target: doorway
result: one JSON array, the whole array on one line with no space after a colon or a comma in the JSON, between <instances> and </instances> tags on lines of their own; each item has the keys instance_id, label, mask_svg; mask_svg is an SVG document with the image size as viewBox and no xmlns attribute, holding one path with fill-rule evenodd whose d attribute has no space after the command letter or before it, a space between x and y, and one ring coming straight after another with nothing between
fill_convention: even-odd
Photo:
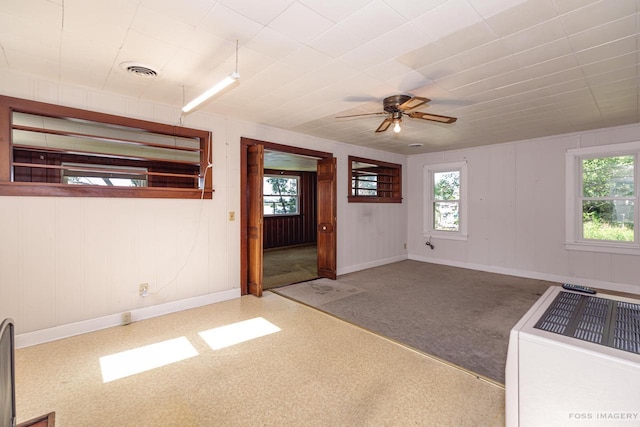
<instances>
[{"instance_id":1,"label":"doorway","mask_svg":"<svg viewBox=\"0 0 640 427\"><path fill-rule=\"evenodd\" d=\"M241 210L240 214L241 226L241 293L261 296L264 286L263 276L264 256L264 232L265 222L263 196L263 180L266 169L283 170L284 166L274 167L273 163L265 165L265 149L267 153L267 163L273 158L277 158L281 161L294 159L304 159L306 163L312 163L315 167L315 214L316 218L314 222L317 252L317 276L336 279L336 162L332 153L323 152L245 138L241 138Z\"/></svg>"}]
</instances>

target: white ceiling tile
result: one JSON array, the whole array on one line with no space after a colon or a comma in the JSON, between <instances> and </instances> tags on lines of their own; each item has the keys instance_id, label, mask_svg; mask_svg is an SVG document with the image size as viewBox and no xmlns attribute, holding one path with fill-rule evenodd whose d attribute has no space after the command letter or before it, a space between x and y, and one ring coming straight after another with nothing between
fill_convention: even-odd
<instances>
[{"instance_id":1,"label":"white ceiling tile","mask_svg":"<svg viewBox=\"0 0 640 427\"><path fill-rule=\"evenodd\" d=\"M301 43L306 43L315 38L326 31L334 25L334 23L316 12L299 3L294 3L269 24L269 27Z\"/></svg>"},{"instance_id":2,"label":"white ceiling tile","mask_svg":"<svg viewBox=\"0 0 640 427\"><path fill-rule=\"evenodd\" d=\"M118 54L117 63L129 61L140 62L148 65L154 68L161 68L165 66L178 51L177 47L132 30L130 30L127 35L124 44Z\"/></svg>"},{"instance_id":3,"label":"white ceiling tile","mask_svg":"<svg viewBox=\"0 0 640 427\"><path fill-rule=\"evenodd\" d=\"M401 56L417 48L424 46L424 44L428 39L419 31L415 27L412 23L407 23L387 32L374 40L373 41L378 47L386 52L392 57Z\"/></svg>"},{"instance_id":4,"label":"white ceiling tile","mask_svg":"<svg viewBox=\"0 0 640 427\"><path fill-rule=\"evenodd\" d=\"M376 65L366 70L366 74L367 74L381 81L386 81L392 78L396 75L402 75L414 70L410 68L399 62L394 59L381 63Z\"/></svg>"},{"instance_id":5,"label":"white ceiling tile","mask_svg":"<svg viewBox=\"0 0 640 427\"><path fill-rule=\"evenodd\" d=\"M633 15L593 28L571 35L569 39L575 50L582 50L634 35L637 33L637 16Z\"/></svg>"},{"instance_id":6,"label":"white ceiling tile","mask_svg":"<svg viewBox=\"0 0 640 427\"><path fill-rule=\"evenodd\" d=\"M306 46L303 46L278 62L278 64L286 67L298 77L318 68L327 63L333 60L330 56L315 50Z\"/></svg>"},{"instance_id":7,"label":"white ceiling tile","mask_svg":"<svg viewBox=\"0 0 640 427\"><path fill-rule=\"evenodd\" d=\"M111 70L110 67L106 67L101 63L97 63L87 59L82 65L82 67L78 67L76 63L68 62L63 63L60 67L60 77L62 81L71 82L75 85L87 87L97 87L101 88L104 84Z\"/></svg>"},{"instance_id":8,"label":"white ceiling tile","mask_svg":"<svg viewBox=\"0 0 640 427\"><path fill-rule=\"evenodd\" d=\"M468 0L477 12L485 19L503 12L516 6L528 0Z\"/></svg>"},{"instance_id":9,"label":"white ceiling tile","mask_svg":"<svg viewBox=\"0 0 640 427\"><path fill-rule=\"evenodd\" d=\"M448 0L423 0L419 1L411 0L384 0L384 2L406 19L411 20L418 16L423 14L446 2Z\"/></svg>"},{"instance_id":10,"label":"white ceiling tile","mask_svg":"<svg viewBox=\"0 0 640 427\"><path fill-rule=\"evenodd\" d=\"M341 0L299 0L299 2L304 4L318 13L327 18L335 23L338 23L370 2L372 0L351 0L347 1Z\"/></svg>"},{"instance_id":11,"label":"white ceiling tile","mask_svg":"<svg viewBox=\"0 0 640 427\"><path fill-rule=\"evenodd\" d=\"M262 0L217 0L218 2L248 18L263 25L267 25L276 17L286 9L295 0L270 0L266 2Z\"/></svg>"},{"instance_id":12,"label":"white ceiling tile","mask_svg":"<svg viewBox=\"0 0 640 427\"><path fill-rule=\"evenodd\" d=\"M109 68L113 65L121 47L122 42L115 44L101 40L93 40L81 37L79 37L77 33L63 32L60 50L60 58L64 64L73 65L79 68L83 68L85 61L90 61Z\"/></svg>"},{"instance_id":13,"label":"white ceiling tile","mask_svg":"<svg viewBox=\"0 0 640 427\"><path fill-rule=\"evenodd\" d=\"M571 34L587 30L600 25L609 21L613 21L627 16L636 14L638 5L636 0L604 0L574 11L562 16L562 20L566 29L567 33Z\"/></svg>"},{"instance_id":14,"label":"white ceiling tile","mask_svg":"<svg viewBox=\"0 0 640 427\"><path fill-rule=\"evenodd\" d=\"M505 46L502 40L496 40L466 51L455 56L465 67L472 68L480 65L488 61L492 61L512 54Z\"/></svg>"},{"instance_id":15,"label":"white ceiling tile","mask_svg":"<svg viewBox=\"0 0 640 427\"><path fill-rule=\"evenodd\" d=\"M486 19L487 22L491 28L498 36L503 37L508 35L528 28L558 16L554 6L551 0L529 0L525 2Z\"/></svg>"},{"instance_id":16,"label":"white ceiling tile","mask_svg":"<svg viewBox=\"0 0 640 427\"><path fill-rule=\"evenodd\" d=\"M579 65L577 58L573 55L567 55L560 57L532 65L526 68L533 76L538 77L563 71L568 69L577 68Z\"/></svg>"},{"instance_id":17,"label":"white ceiling tile","mask_svg":"<svg viewBox=\"0 0 640 427\"><path fill-rule=\"evenodd\" d=\"M420 88L431 82L420 73L416 71L411 71L404 74L399 74L393 75L390 79L386 80L386 83L394 87L399 92L403 93L412 91L417 88Z\"/></svg>"},{"instance_id":18,"label":"white ceiling tile","mask_svg":"<svg viewBox=\"0 0 640 427\"><path fill-rule=\"evenodd\" d=\"M4 49L4 54L11 69L38 70L40 75L48 79L56 80L60 77L59 70L59 61L56 59L47 58L39 55L32 55L21 50Z\"/></svg>"},{"instance_id":19,"label":"white ceiling tile","mask_svg":"<svg viewBox=\"0 0 640 427\"><path fill-rule=\"evenodd\" d=\"M59 62L59 52L61 41L61 33L60 29L53 26L39 25L15 16L3 13L0 13L0 45L3 49L18 52L23 51L27 55L38 57L50 62Z\"/></svg>"},{"instance_id":20,"label":"white ceiling tile","mask_svg":"<svg viewBox=\"0 0 640 427\"><path fill-rule=\"evenodd\" d=\"M638 70L636 65L625 68L622 68L613 70L609 72L595 75L588 77L587 80L589 84L595 86L615 82L617 81L631 79L638 76Z\"/></svg>"},{"instance_id":21,"label":"white ceiling tile","mask_svg":"<svg viewBox=\"0 0 640 427\"><path fill-rule=\"evenodd\" d=\"M433 64L443 60L450 55L441 47L435 43L428 43L397 58L398 62L402 63L408 67L416 70L425 67L433 65Z\"/></svg>"},{"instance_id":22,"label":"white ceiling tile","mask_svg":"<svg viewBox=\"0 0 640 427\"><path fill-rule=\"evenodd\" d=\"M160 70L160 75L161 79L171 81L180 84L184 84L190 80L200 80L223 61L211 63L209 56L204 56L185 49L178 51L164 67Z\"/></svg>"},{"instance_id":23,"label":"white ceiling tile","mask_svg":"<svg viewBox=\"0 0 640 427\"><path fill-rule=\"evenodd\" d=\"M563 26L559 18L554 18L540 24L535 25L523 30L502 38L503 43L514 53L540 46L561 38L567 38Z\"/></svg>"},{"instance_id":24,"label":"white ceiling tile","mask_svg":"<svg viewBox=\"0 0 640 427\"><path fill-rule=\"evenodd\" d=\"M107 2L98 0L65 0L64 5L64 24L65 28L72 28L76 26L84 28L90 27L95 24L98 24L100 28L111 26L129 28L134 17L138 6L138 1L128 0L111 0Z\"/></svg>"},{"instance_id":25,"label":"white ceiling tile","mask_svg":"<svg viewBox=\"0 0 640 427\"><path fill-rule=\"evenodd\" d=\"M386 61L392 58L392 55L382 49L380 49L376 43L371 42L353 50L338 59L356 69L363 71L371 67Z\"/></svg>"},{"instance_id":26,"label":"white ceiling tile","mask_svg":"<svg viewBox=\"0 0 640 427\"><path fill-rule=\"evenodd\" d=\"M422 29L433 40L438 40L443 37L482 21L482 17L474 10L466 0L449 0L449 1L413 19L411 22Z\"/></svg>"},{"instance_id":27,"label":"white ceiling tile","mask_svg":"<svg viewBox=\"0 0 640 427\"><path fill-rule=\"evenodd\" d=\"M516 60L512 57L505 57L482 65L441 79L437 79L436 82L440 85L449 90L463 86L515 70L519 68Z\"/></svg>"},{"instance_id":28,"label":"white ceiling tile","mask_svg":"<svg viewBox=\"0 0 640 427\"><path fill-rule=\"evenodd\" d=\"M218 37L234 43L238 40L241 45L242 45L255 36L264 26L243 16L219 3L216 4L207 15L200 26L204 30Z\"/></svg>"},{"instance_id":29,"label":"white ceiling tile","mask_svg":"<svg viewBox=\"0 0 640 427\"><path fill-rule=\"evenodd\" d=\"M434 81L442 79L460 72L467 69L458 58L451 57L447 57L440 61L434 62L418 69L418 71L430 80Z\"/></svg>"},{"instance_id":30,"label":"white ceiling tile","mask_svg":"<svg viewBox=\"0 0 640 427\"><path fill-rule=\"evenodd\" d=\"M407 0L218 0L63 0L0 1L0 65L4 74L46 79L43 91L38 83L23 91L56 100L47 87L57 87L57 80L70 83L59 87L85 87L91 92L89 108L104 98L109 105L121 98L108 93L132 95L142 103L160 102L176 113L183 103L234 71L236 39L240 41L239 84L211 100L202 110L247 122L273 124L348 143L402 153L408 141L420 141L425 146L409 153L473 146L640 121L638 110L638 11L640 0ZM383 97L400 93L432 98L425 111L460 117L453 127L408 120L402 136L373 134L382 117L335 121L339 111L358 113L381 111ZM139 81L119 67L121 60L139 61L160 69L159 78ZM64 29L58 11L64 9Z\"/></svg>"},{"instance_id":31,"label":"white ceiling tile","mask_svg":"<svg viewBox=\"0 0 640 427\"><path fill-rule=\"evenodd\" d=\"M341 26L349 31L354 33L363 38L368 40L377 38L381 35L405 23L405 19L383 2L380 0L373 0L371 2L341 21Z\"/></svg>"},{"instance_id":32,"label":"white ceiling tile","mask_svg":"<svg viewBox=\"0 0 640 427\"><path fill-rule=\"evenodd\" d=\"M214 0L184 0L177 2L174 0L140 0L140 5L144 7L164 14L171 17L176 20L190 25L195 26L202 22L204 18L212 8L215 2Z\"/></svg>"},{"instance_id":33,"label":"white ceiling tile","mask_svg":"<svg viewBox=\"0 0 640 427\"><path fill-rule=\"evenodd\" d=\"M563 14L571 11L575 9L581 8L595 2L602 1L600 0L554 0L554 3L559 13Z\"/></svg>"},{"instance_id":34,"label":"white ceiling tile","mask_svg":"<svg viewBox=\"0 0 640 427\"><path fill-rule=\"evenodd\" d=\"M623 55L630 53L635 52L637 48L637 37L632 36L609 43L575 53L581 65L584 65Z\"/></svg>"},{"instance_id":35,"label":"white ceiling tile","mask_svg":"<svg viewBox=\"0 0 640 427\"><path fill-rule=\"evenodd\" d=\"M0 2L0 12L19 17L28 16L31 22L40 25L54 26L61 30L63 23L63 6L50 2L45 2L38 0L21 0L19 1L4 1Z\"/></svg>"},{"instance_id":36,"label":"white ceiling tile","mask_svg":"<svg viewBox=\"0 0 640 427\"><path fill-rule=\"evenodd\" d=\"M446 50L451 55L455 55L496 40L497 40L497 36L495 35L484 21L480 21L480 22L473 24L468 27L451 34L443 37L438 40L437 44Z\"/></svg>"},{"instance_id":37,"label":"white ceiling tile","mask_svg":"<svg viewBox=\"0 0 640 427\"><path fill-rule=\"evenodd\" d=\"M365 43L365 39L351 32L346 30L339 24L334 26L319 36L307 43L307 45L333 58L337 58L360 46Z\"/></svg>"},{"instance_id":38,"label":"white ceiling tile","mask_svg":"<svg viewBox=\"0 0 640 427\"><path fill-rule=\"evenodd\" d=\"M607 59L586 65L582 67L583 72L587 77L608 72L615 69L636 66L638 63L638 52L633 52L627 54Z\"/></svg>"},{"instance_id":39,"label":"white ceiling tile","mask_svg":"<svg viewBox=\"0 0 640 427\"><path fill-rule=\"evenodd\" d=\"M194 31L194 27L176 20L171 16L140 6L137 11L130 28L142 34L144 34L158 40L178 46L182 45L190 34Z\"/></svg>"},{"instance_id":40,"label":"white ceiling tile","mask_svg":"<svg viewBox=\"0 0 640 427\"><path fill-rule=\"evenodd\" d=\"M540 91L544 88L554 86L550 93L554 93L558 90L557 87L558 84L570 82L576 80L583 80L583 76L581 72L577 67L572 69L566 70L550 74L546 74L540 77L531 79L526 81L522 81L516 84L496 88L496 92L501 96L508 96L520 93L524 93L536 91ZM581 87L584 85L580 84L578 85Z\"/></svg>"},{"instance_id":41,"label":"white ceiling tile","mask_svg":"<svg viewBox=\"0 0 640 427\"><path fill-rule=\"evenodd\" d=\"M276 59L281 59L298 49L301 45L297 42L265 26L259 33L248 42L245 46L250 49L260 52Z\"/></svg>"},{"instance_id":42,"label":"white ceiling tile","mask_svg":"<svg viewBox=\"0 0 640 427\"><path fill-rule=\"evenodd\" d=\"M239 50L237 71L240 73L241 79L247 79L259 73L276 62L277 60L260 52L243 46ZM236 59L234 54L226 59L222 64L217 67L217 70L226 76L236 70Z\"/></svg>"},{"instance_id":43,"label":"white ceiling tile","mask_svg":"<svg viewBox=\"0 0 640 427\"><path fill-rule=\"evenodd\" d=\"M572 54L573 50L570 43L565 37L552 42L542 45L536 47L513 55L520 65L526 67L557 58Z\"/></svg>"},{"instance_id":44,"label":"white ceiling tile","mask_svg":"<svg viewBox=\"0 0 640 427\"><path fill-rule=\"evenodd\" d=\"M525 68L521 68L510 72L494 76L485 80L486 85L492 89L496 89L517 84L531 79L536 77L532 71Z\"/></svg>"},{"instance_id":45,"label":"white ceiling tile","mask_svg":"<svg viewBox=\"0 0 640 427\"><path fill-rule=\"evenodd\" d=\"M221 62L230 56L235 55L236 45L235 41L230 41L214 35L199 28L188 35L184 45L185 49L203 55L210 56L212 64Z\"/></svg>"}]
</instances>

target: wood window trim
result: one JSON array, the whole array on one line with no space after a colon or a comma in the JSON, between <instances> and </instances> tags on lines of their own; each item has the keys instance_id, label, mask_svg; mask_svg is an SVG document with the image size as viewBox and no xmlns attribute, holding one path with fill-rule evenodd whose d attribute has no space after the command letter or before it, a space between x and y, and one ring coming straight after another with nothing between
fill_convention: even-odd
<instances>
[{"instance_id":1,"label":"wood window trim","mask_svg":"<svg viewBox=\"0 0 640 427\"><path fill-rule=\"evenodd\" d=\"M348 202L353 203L402 203L402 165L398 164L381 161L354 156L348 156L348 178ZM352 182L354 174L352 166L353 166L353 162L358 162L374 164L379 167L386 168L393 170L392 176L395 182L388 183L392 185L391 196L357 196L352 193L353 189Z\"/></svg>"},{"instance_id":2,"label":"wood window trim","mask_svg":"<svg viewBox=\"0 0 640 427\"><path fill-rule=\"evenodd\" d=\"M187 199L212 198L212 178L208 159L211 159L212 132L178 126L164 124L143 120L79 109L0 95L0 196L46 196L69 197L110 197L133 198L182 198ZM11 177L13 149L12 142L12 115L14 111L22 113L32 114L55 118L72 118L113 125L128 127L165 135L198 139L200 143L200 175L205 177L202 188L140 187L135 188L125 187L78 186L65 184L36 182L13 182Z\"/></svg>"}]
</instances>

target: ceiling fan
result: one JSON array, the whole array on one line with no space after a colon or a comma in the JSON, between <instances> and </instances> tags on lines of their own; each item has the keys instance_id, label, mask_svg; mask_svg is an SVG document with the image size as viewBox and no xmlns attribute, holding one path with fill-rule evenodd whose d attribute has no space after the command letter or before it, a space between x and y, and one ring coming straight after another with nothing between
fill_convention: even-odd
<instances>
[{"instance_id":1,"label":"ceiling fan","mask_svg":"<svg viewBox=\"0 0 640 427\"><path fill-rule=\"evenodd\" d=\"M375 131L377 133L384 132L394 123L394 132L398 133L401 129L400 124L402 121L402 116L406 115L413 118L450 124L455 122L458 118L415 111L410 111L430 101L430 99L422 97L413 97L406 95L393 95L383 99L383 106L384 112L369 113L343 116L338 116L335 118L344 118L364 116L386 114L387 118L381 123Z\"/></svg>"}]
</instances>

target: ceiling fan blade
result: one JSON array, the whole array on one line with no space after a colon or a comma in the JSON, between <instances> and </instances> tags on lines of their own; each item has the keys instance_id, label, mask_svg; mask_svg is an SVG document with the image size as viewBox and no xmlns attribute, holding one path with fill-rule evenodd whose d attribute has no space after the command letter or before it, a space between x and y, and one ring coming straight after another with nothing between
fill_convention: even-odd
<instances>
[{"instance_id":1,"label":"ceiling fan blade","mask_svg":"<svg viewBox=\"0 0 640 427\"><path fill-rule=\"evenodd\" d=\"M458 118L452 117L439 115L426 113L422 112L412 112L407 114L412 118L415 118L433 121L444 123L454 123Z\"/></svg>"},{"instance_id":2,"label":"ceiling fan blade","mask_svg":"<svg viewBox=\"0 0 640 427\"><path fill-rule=\"evenodd\" d=\"M351 115L337 116L334 118L346 118L355 117L366 116L375 115L388 114L385 112L377 112L375 113L368 113Z\"/></svg>"},{"instance_id":3,"label":"ceiling fan blade","mask_svg":"<svg viewBox=\"0 0 640 427\"><path fill-rule=\"evenodd\" d=\"M379 126L375 131L375 133L378 133L386 131L390 126L393 122L393 119L391 118L386 118Z\"/></svg>"},{"instance_id":4,"label":"ceiling fan blade","mask_svg":"<svg viewBox=\"0 0 640 427\"><path fill-rule=\"evenodd\" d=\"M422 97L413 97L398 106L398 109L402 111L406 111L411 110L420 106L430 101L430 99Z\"/></svg>"}]
</instances>

